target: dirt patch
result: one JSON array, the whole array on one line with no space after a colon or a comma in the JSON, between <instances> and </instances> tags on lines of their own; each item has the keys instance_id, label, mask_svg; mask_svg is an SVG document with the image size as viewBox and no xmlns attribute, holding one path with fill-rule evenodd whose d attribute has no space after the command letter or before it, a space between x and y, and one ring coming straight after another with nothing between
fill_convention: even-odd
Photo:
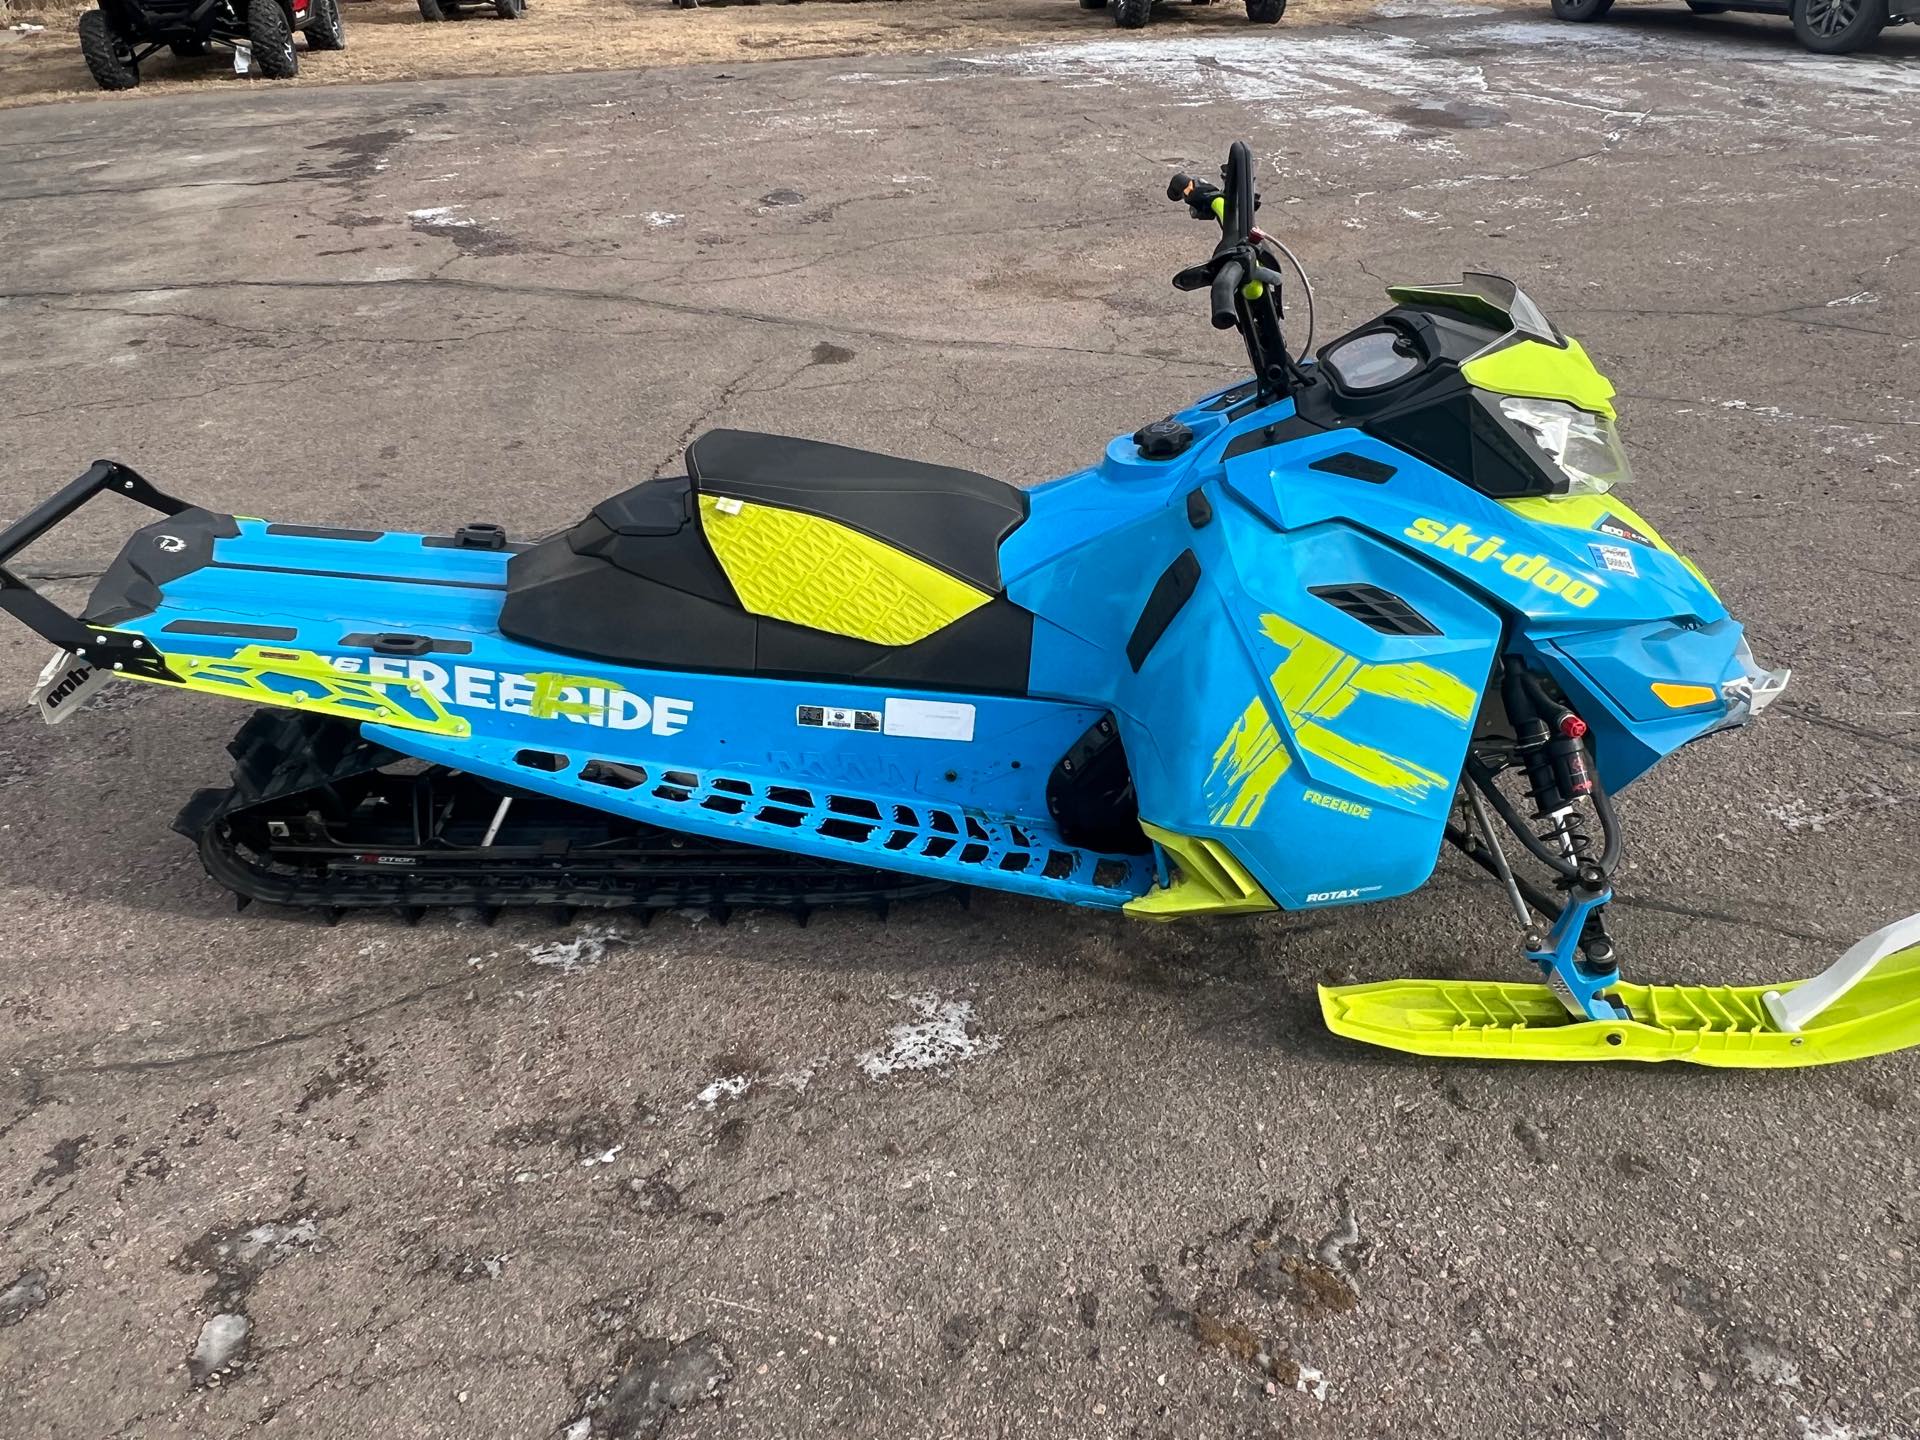
<instances>
[{"instance_id":1,"label":"dirt patch","mask_svg":"<svg viewBox=\"0 0 1920 1440\"><path fill-rule=\"evenodd\" d=\"M40 34L10 38L0 49L0 107L86 97L133 104L146 94L242 85L271 89L321 84L621 69L689 63L736 64L814 56L860 56L997 47L1011 44L1176 33L1238 36L1256 32L1282 37L1290 26L1351 19L1372 12L1376 0L1293 0L1280 27L1250 27L1239 3L1165 4L1144 32L1120 32L1101 12L1086 12L1069 0L870 0L861 3L748 5L682 10L665 0L532 0L521 20L501 21L482 11L434 25L421 21L416 0L349 0L344 6L350 46L343 52L301 56L301 74L288 82L234 77L229 54L182 60L163 51L142 64L140 88L109 97L95 89L81 59L73 27L87 4L58 0L44 9L19 10L19 17L48 27Z\"/></svg>"}]
</instances>

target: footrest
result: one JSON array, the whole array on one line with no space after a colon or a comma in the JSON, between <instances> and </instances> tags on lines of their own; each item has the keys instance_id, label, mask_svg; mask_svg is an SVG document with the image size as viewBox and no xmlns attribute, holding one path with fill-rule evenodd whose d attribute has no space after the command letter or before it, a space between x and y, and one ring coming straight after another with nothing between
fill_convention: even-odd
<instances>
[{"instance_id":1,"label":"footrest","mask_svg":"<svg viewBox=\"0 0 1920 1440\"><path fill-rule=\"evenodd\" d=\"M1796 1033L1776 1029L1762 998L1769 993L1790 994L1798 983L1752 986L1647 986L1620 983L1608 992L1629 1010L1630 1020L1576 1022L1545 985L1488 981L1404 980L1319 988L1323 1015L1330 1030L1353 1040L1422 1055L1479 1059L1680 1062L1722 1067L1791 1068L1864 1058L1920 1044L1920 945L1884 957L1873 969Z\"/></svg>"}]
</instances>

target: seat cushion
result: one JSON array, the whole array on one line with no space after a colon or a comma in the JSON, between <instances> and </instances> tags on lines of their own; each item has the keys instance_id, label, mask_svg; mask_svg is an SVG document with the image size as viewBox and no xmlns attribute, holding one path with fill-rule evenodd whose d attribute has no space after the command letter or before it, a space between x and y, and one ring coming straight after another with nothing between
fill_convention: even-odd
<instances>
[{"instance_id":1,"label":"seat cushion","mask_svg":"<svg viewBox=\"0 0 1920 1440\"><path fill-rule=\"evenodd\" d=\"M1002 540L1027 518L1027 498L1018 488L984 475L822 442L768 434L722 429L702 433L686 451L687 468L700 495L754 502L832 521L884 542L992 595L1002 590L998 554Z\"/></svg>"}]
</instances>

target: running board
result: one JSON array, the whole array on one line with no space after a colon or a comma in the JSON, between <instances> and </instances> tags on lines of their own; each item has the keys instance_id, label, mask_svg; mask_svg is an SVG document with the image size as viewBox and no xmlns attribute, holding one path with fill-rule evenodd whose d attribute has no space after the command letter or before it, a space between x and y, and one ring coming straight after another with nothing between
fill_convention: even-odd
<instances>
[{"instance_id":1,"label":"running board","mask_svg":"<svg viewBox=\"0 0 1920 1440\"><path fill-rule=\"evenodd\" d=\"M1402 980L1319 988L1323 1017L1332 1032L1365 1043L1432 1057L1549 1061L1678 1061L1727 1068L1791 1068L1867 1058L1920 1044L1920 943L1886 954L1792 1031L1779 1029L1769 1012L1771 999L1818 987L1826 977L1783 985L1735 986L1645 986L1620 983L1607 992L1626 1007L1631 1018L1619 1021L1571 1021L1563 1004L1546 985L1484 981Z\"/></svg>"}]
</instances>

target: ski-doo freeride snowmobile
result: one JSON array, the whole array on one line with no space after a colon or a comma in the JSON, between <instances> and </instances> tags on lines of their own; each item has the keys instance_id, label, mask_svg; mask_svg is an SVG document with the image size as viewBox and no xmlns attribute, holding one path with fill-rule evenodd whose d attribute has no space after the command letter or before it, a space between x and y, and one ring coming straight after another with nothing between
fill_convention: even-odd
<instances>
[{"instance_id":1,"label":"ski-doo freeride snowmobile","mask_svg":"<svg viewBox=\"0 0 1920 1440\"><path fill-rule=\"evenodd\" d=\"M196 794L176 821L238 897L323 908L542 905L640 908L871 905L950 886L979 886L1159 920L1363 904L1416 890L1450 843L1498 880L1542 984L1408 980L1323 988L1323 1015L1337 1033L1422 1054L1550 1059L1679 1059L1724 1066L1800 1065L1880 1053L1920 1041L1920 918L1891 925L1800 986L1643 986L1623 982L1604 916L1623 839L1611 799L1676 747L1747 724L1783 691L1787 672L1764 669L1701 571L1620 497L1627 470L1607 380L1517 287L1494 276L1390 289L1391 309L1305 358L1284 341L1279 244L1256 228L1252 162L1235 144L1218 186L1177 176L1169 194L1222 232L1212 255L1173 283L1209 295L1213 325L1243 337L1253 377L1110 443L1096 466L1025 491L980 474L799 439L716 429L688 447L685 476L640 483L539 544L475 523L450 536L349 530L212 513L167 496L125 465L102 461L0 537L0 563L104 491L160 512L131 538L76 618L0 567L0 606L60 648L35 697L54 721L114 677L164 684L262 706L237 734L234 784Z\"/></svg>"}]
</instances>

